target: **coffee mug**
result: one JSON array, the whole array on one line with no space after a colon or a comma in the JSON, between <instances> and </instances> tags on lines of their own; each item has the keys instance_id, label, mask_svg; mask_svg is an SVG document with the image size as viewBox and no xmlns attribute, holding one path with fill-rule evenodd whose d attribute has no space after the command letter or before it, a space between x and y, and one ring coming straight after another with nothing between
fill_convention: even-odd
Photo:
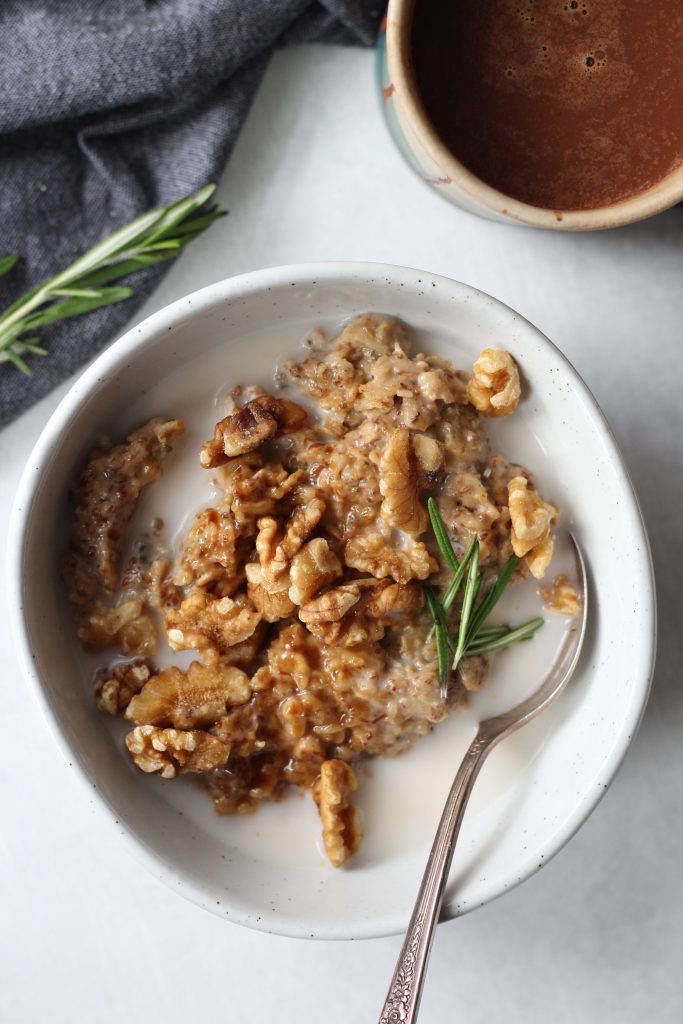
<instances>
[{"instance_id":1,"label":"coffee mug","mask_svg":"<svg viewBox=\"0 0 683 1024\"><path fill-rule=\"evenodd\" d=\"M431 125L418 92L412 68L410 40L413 9L417 0L389 0L387 14L381 26L377 44L376 63L377 84L384 117L396 146L418 176L443 197L460 208L492 220L560 230L585 231L612 228L646 218L673 206L683 198L683 164L643 192L611 204L587 210L553 210L530 205L507 195L488 184L471 171L449 150Z\"/></svg>"}]
</instances>

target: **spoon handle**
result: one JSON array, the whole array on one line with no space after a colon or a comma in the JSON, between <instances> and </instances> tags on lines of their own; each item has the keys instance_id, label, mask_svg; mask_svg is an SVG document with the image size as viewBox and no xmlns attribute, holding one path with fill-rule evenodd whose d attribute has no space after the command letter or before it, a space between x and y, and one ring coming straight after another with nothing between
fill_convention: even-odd
<instances>
[{"instance_id":1,"label":"spoon handle","mask_svg":"<svg viewBox=\"0 0 683 1024\"><path fill-rule=\"evenodd\" d=\"M479 771L493 744L491 736L478 732L466 753L455 778L443 811L413 912L378 1024L412 1024L417 1018L424 979L456 842L466 807Z\"/></svg>"}]
</instances>

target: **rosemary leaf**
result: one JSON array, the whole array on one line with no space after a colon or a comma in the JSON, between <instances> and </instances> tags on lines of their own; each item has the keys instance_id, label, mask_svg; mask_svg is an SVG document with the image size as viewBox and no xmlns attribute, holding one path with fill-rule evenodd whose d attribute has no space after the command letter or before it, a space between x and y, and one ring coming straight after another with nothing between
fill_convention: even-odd
<instances>
[{"instance_id":1,"label":"rosemary leaf","mask_svg":"<svg viewBox=\"0 0 683 1024\"><path fill-rule=\"evenodd\" d=\"M179 250L182 246L182 243L177 239L166 239L150 244L146 244L144 251L146 253L153 253L159 251Z\"/></svg>"},{"instance_id":2,"label":"rosemary leaf","mask_svg":"<svg viewBox=\"0 0 683 1024\"><path fill-rule=\"evenodd\" d=\"M14 324L5 331L0 332L0 353L4 350L13 347L19 337L25 331L25 322L20 320L20 321Z\"/></svg>"},{"instance_id":3,"label":"rosemary leaf","mask_svg":"<svg viewBox=\"0 0 683 1024\"><path fill-rule=\"evenodd\" d=\"M81 284L87 288L100 286L123 278L161 262L169 258L168 252L157 252L155 253L140 253L135 256L127 258L113 265L108 265L85 275L81 280Z\"/></svg>"},{"instance_id":4,"label":"rosemary leaf","mask_svg":"<svg viewBox=\"0 0 683 1024\"><path fill-rule=\"evenodd\" d=\"M465 651L474 600L481 581L479 573L479 545L477 541L474 547L470 562L464 590L456 650L454 656L452 667L455 671Z\"/></svg>"},{"instance_id":5,"label":"rosemary leaf","mask_svg":"<svg viewBox=\"0 0 683 1024\"><path fill-rule=\"evenodd\" d=\"M459 564L457 557L450 541L446 527L440 514L435 500L431 496L427 503L429 517L436 540L442 555L445 561L454 574L458 572Z\"/></svg>"},{"instance_id":6,"label":"rosemary leaf","mask_svg":"<svg viewBox=\"0 0 683 1024\"><path fill-rule=\"evenodd\" d=\"M61 289L55 289L50 292L53 297L61 297L90 298L92 295L92 291L84 288L65 288Z\"/></svg>"},{"instance_id":7,"label":"rosemary leaf","mask_svg":"<svg viewBox=\"0 0 683 1024\"><path fill-rule=\"evenodd\" d=\"M429 609L434 619L434 625L433 629L435 640L437 659L438 674L440 686L440 696L445 700L448 693L448 683L450 671L449 664L449 645L451 644L449 631L442 618L443 612L435 596L433 589L429 583L423 581L424 588Z\"/></svg>"},{"instance_id":8,"label":"rosemary leaf","mask_svg":"<svg viewBox=\"0 0 683 1024\"><path fill-rule=\"evenodd\" d=\"M161 218L149 236L149 241L154 242L170 237L176 237L178 225L186 221L194 215L196 211L206 204L215 192L216 188L215 184L208 184L192 195L181 199L166 207L162 212Z\"/></svg>"},{"instance_id":9,"label":"rosemary leaf","mask_svg":"<svg viewBox=\"0 0 683 1024\"><path fill-rule=\"evenodd\" d=\"M434 592L433 588L429 582L424 581L422 584L426 597L429 610L434 620L434 633L440 627L443 632L444 638L452 653L455 653L455 647L450 634L450 630L443 607L438 601Z\"/></svg>"},{"instance_id":10,"label":"rosemary leaf","mask_svg":"<svg viewBox=\"0 0 683 1024\"><path fill-rule=\"evenodd\" d=\"M199 216L194 217L186 223L178 225L174 231L174 237L181 238L189 234L199 234L211 225L214 221L227 215L227 211L217 209L213 209Z\"/></svg>"},{"instance_id":11,"label":"rosemary leaf","mask_svg":"<svg viewBox=\"0 0 683 1024\"><path fill-rule=\"evenodd\" d=\"M132 289L127 287L112 287L89 292L83 292L81 297L68 298L26 318L23 322L25 330L34 329L55 321L86 313L110 304L125 300L134 294Z\"/></svg>"},{"instance_id":12,"label":"rosemary leaf","mask_svg":"<svg viewBox=\"0 0 683 1024\"><path fill-rule=\"evenodd\" d=\"M15 312L22 309L37 296L43 286L38 286L24 294L0 314L0 332L4 339L4 330L1 326L12 318Z\"/></svg>"},{"instance_id":13,"label":"rosemary leaf","mask_svg":"<svg viewBox=\"0 0 683 1024\"><path fill-rule=\"evenodd\" d=\"M4 276L12 270L19 260L19 254L13 253L0 258L0 277Z\"/></svg>"},{"instance_id":14,"label":"rosemary leaf","mask_svg":"<svg viewBox=\"0 0 683 1024\"><path fill-rule=\"evenodd\" d=\"M478 630L476 641L496 638L503 635L511 630L512 627L506 624L499 625L484 626Z\"/></svg>"},{"instance_id":15,"label":"rosemary leaf","mask_svg":"<svg viewBox=\"0 0 683 1024\"><path fill-rule=\"evenodd\" d=\"M10 361L26 376L31 376L32 372L27 364L16 350L10 348L5 351L5 358Z\"/></svg>"},{"instance_id":16,"label":"rosemary leaf","mask_svg":"<svg viewBox=\"0 0 683 1024\"><path fill-rule=\"evenodd\" d=\"M467 639L467 647L475 640L478 631L502 596L514 571L521 560L514 554L507 563L481 603L471 622Z\"/></svg>"},{"instance_id":17,"label":"rosemary leaf","mask_svg":"<svg viewBox=\"0 0 683 1024\"><path fill-rule=\"evenodd\" d=\"M492 637L476 641L466 649L466 656L484 655L502 650L516 643L530 639L544 623L544 618L536 617L496 638Z\"/></svg>"},{"instance_id":18,"label":"rosemary leaf","mask_svg":"<svg viewBox=\"0 0 683 1024\"><path fill-rule=\"evenodd\" d=\"M435 628L435 635L438 671L440 684L440 693L442 698L446 699L448 691L449 669L449 659L448 644L443 627L439 623Z\"/></svg>"},{"instance_id":19,"label":"rosemary leaf","mask_svg":"<svg viewBox=\"0 0 683 1024\"><path fill-rule=\"evenodd\" d=\"M13 350L18 353L28 352L35 355L44 356L48 354L46 349L40 345L40 338L35 337L24 338L13 345ZM4 353L0 352L0 359L1 361Z\"/></svg>"},{"instance_id":20,"label":"rosemary leaf","mask_svg":"<svg viewBox=\"0 0 683 1024\"><path fill-rule=\"evenodd\" d=\"M458 568L447 587L442 598L442 604L445 612L449 611L456 597L475 547L478 542L478 536L474 534Z\"/></svg>"}]
</instances>

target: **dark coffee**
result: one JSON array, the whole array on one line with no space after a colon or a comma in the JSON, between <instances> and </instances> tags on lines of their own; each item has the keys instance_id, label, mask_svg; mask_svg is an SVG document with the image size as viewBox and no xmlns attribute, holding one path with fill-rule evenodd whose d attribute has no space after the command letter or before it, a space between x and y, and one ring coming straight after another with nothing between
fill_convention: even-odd
<instances>
[{"instance_id":1,"label":"dark coffee","mask_svg":"<svg viewBox=\"0 0 683 1024\"><path fill-rule=\"evenodd\" d=\"M412 28L412 58L417 87L427 114L439 136L457 158L486 183L515 198L540 207L561 210L584 210L610 204L644 191L683 162L683 0L416 0Z\"/></svg>"}]
</instances>

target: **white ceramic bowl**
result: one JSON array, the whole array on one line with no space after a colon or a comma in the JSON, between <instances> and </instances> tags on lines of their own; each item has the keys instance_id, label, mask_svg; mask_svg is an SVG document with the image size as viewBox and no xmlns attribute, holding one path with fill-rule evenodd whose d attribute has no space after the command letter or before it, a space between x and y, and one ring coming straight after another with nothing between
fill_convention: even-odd
<instances>
[{"instance_id":1,"label":"white ceramic bowl","mask_svg":"<svg viewBox=\"0 0 683 1024\"><path fill-rule=\"evenodd\" d=\"M319 829L312 802L295 797L244 818L217 818L205 797L182 779L172 783L141 775L124 755L120 730L94 708L90 666L76 646L57 572L58 555L64 544L68 488L98 432L119 436L152 414L182 415L189 422L186 446L175 452L152 501L166 503L173 487L193 496L185 512L210 502L195 450L215 419L215 392L237 382L267 382L274 359L295 348L314 324L334 327L356 312L375 310L400 316L414 329L422 346L468 366L484 345L502 345L514 353L526 380L526 396L515 416L493 428L505 453L535 470L544 494L560 503L585 552L592 577L590 629L581 665L567 693L551 711L497 748L483 770L456 854L443 913L448 917L479 906L528 877L558 851L592 811L612 779L637 728L647 697L654 653L655 615L651 560L637 500L611 435L592 396L563 355L529 323L495 299L464 285L420 271L373 264L331 263L265 270L217 283L158 312L107 349L81 376L51 418L29 460L17 495L9 543L9 600L19 657L46 719L68 762L139 859L175 890L229 920L265 930L302 937L357 938L393 933L405 928L442 802L477 716L512 694L511 681L540 675L557 627L548 627L546 640L508 653L470 711L441 726L405 756L371 763L362 784L367 841L349 869L332 870L315 844Z\"/></svg>"}]
</instances>

